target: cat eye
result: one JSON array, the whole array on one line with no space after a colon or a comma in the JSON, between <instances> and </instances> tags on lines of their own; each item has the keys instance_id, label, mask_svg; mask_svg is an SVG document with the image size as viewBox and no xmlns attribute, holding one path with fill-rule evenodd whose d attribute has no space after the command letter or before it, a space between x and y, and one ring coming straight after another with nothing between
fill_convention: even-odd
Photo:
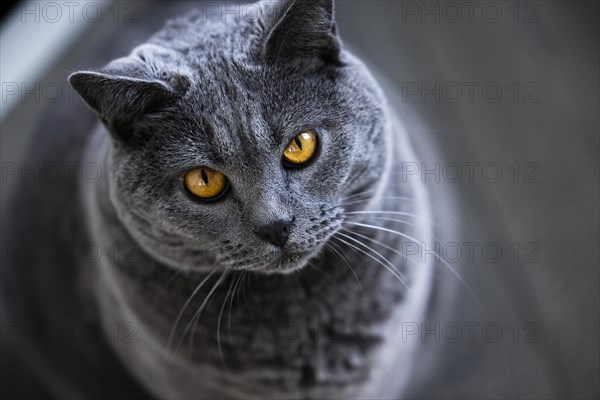
<instances>
[{"instance_id":1,"label":"cat eye","mask_svg":"<svg viewBox=\"0 0 600 400\"><path fill-rule=\"evenodd\" d=\"M306 165L313 159L317 151L318 145L318 139L316 133L312 129L299 134L289 143L284 152L283 157L283 163L286 168L300 168Z\"/></svg>"},{"instance_id":2,"label":"cat eye","mask_svg":"<svg viewBox=\"0 0 600 400\"><path fill-rule=\"evenodd\" d=\"M190 170L185 176L185 183L187 188L190 193L200 199L208 201L213 201L218 199L225 193L228 186L227 178L220 172L207 167L201 167Z\"/></svg>"}]
</instances>

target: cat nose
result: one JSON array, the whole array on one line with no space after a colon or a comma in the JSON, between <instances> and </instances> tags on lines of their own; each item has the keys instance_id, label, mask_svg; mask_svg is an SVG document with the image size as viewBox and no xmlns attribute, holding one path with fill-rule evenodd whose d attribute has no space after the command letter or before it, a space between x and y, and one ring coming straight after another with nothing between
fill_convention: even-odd
<instances>
[{"instance_id":1,"label":"cat nose","mask_svg":"<svg viewBox=\"0 0 600 400\"><path fill-rule=\"evenodd\" d=\"M261 227L257 229L256 233L264 239L274 245L279 247L283 247L286 243L288 239L289 233L289 227L294 220L290 218L284 218L272 222Z\"/></svg>"}]
</instances>

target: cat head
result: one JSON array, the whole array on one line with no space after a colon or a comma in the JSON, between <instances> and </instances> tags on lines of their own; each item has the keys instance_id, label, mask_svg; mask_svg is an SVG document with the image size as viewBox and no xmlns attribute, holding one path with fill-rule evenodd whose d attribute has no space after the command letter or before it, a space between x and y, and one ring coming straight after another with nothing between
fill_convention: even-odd
<instances>
[{"instance_id":1,"label":"cat head","mask_svg":"<svg viewBox=\"0 0 600 400\"><path fill-rule=\"evenodd\" d=\"M124 225L144 250L171 266L188 269L227 268L286 273L303 266L322 249L329 238L342 226L344 198L359 191L367 191L377 186L386 164L386 127L384 99L367 69L343 48L335 26L333 0L289 1L267 8L263 2L238 21L225 21L195 13L169 22L164 29L126 57L114 61L101 70L76 72L69 77L71 84L106 126L111 138L110 162L115 166L109 188L111 201Z\"/></svg>"}]
</instances>

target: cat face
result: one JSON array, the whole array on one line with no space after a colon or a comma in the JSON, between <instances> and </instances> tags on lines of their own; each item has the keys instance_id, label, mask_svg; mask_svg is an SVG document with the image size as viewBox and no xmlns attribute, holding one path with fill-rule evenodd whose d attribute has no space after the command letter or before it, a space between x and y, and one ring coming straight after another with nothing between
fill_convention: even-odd
<instances>
[{"instance_id":1,"label":"cat face","mask_svg":"<svg viewBox=\"0 0 600 400\"><path fill-rule=\"evenodd\" d=\"M342 50L336 33L331 2L284 2L279 8L239 22L200 22L195 14L171 23L148 43L135 49L130 56L113 62L100 72L73 73L69 81L106 124L112 139L110 196L121 220L142 247L157 258L176 268L197 269L227 268L286 273L302 267L323 248L327 240L342 226L344 196L372 189L383 172L386 156L385 123L381 93L363 65Z\"/></svg>"}]
</instances>

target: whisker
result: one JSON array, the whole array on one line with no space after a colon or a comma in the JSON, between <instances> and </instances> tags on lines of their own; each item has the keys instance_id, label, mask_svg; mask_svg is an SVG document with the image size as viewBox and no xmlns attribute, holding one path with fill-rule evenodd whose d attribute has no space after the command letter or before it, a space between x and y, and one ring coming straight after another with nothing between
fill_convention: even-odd
<instances>
[{"instance_id":1,"label":"whisker","mask_svg":"<svg viewBox=\"0 0 600 400\"><path fill-rule=\"evenodd\" d=\"M439 223L429 219L417 214L407 212L399 211L392 211L379 210L375 211L355 211L345 212L346 215L382 215L380 214L401 215L411 217L416 219L420 219L426 222L430 223L434 225L439 225Z\"/></svg>"},{"instance_id":2,"label":"whisker","mask_svg":"<svg viewBox=\"0 0 600 400\"><path fill-rule=\"evenodd\" d=\"M248 276L248 279L245 279L243 284L242 291L243 296L246 307L249 312L251 311L249 304L246 293L247 285L248 287L249 282L251 282L251 276ZM247 271L243 271L246 273L247 273Z\"/></svg>"},{"instance_id":3,"label":"whisker","mask_svg":"<svg viewBox=\"0 0 600 400\"><path fill-rule=\"evenodd\" d=\"M340 232L336 232L339 234L365 247L373 252L378 255L390 265L390 267L369 253L342 239L334 235L333 237L345 244L353 248L361 253L366 255L377 262L385 268L391 273L406 287L409 292L411 292L409 287L402 277L397 274L393 265L384 257L379 253L370 247L365 245L359 241L351 237Z\"/></svg>"},{"instance_id":4,"label":"whisker","mask_svg":"<svg viewBox=\"0 0 600 400\"><path fill-rule=\"evenodd\" d=\"M395 196L381 196L380 199L401 200L413 202L421 202L421 200L413 197ZM445 216L448 216L449 212L441 208L434 206L431 204L426 204L427 208L434 210L440 213ZM359 200L354 200L351 202L343 202L339 205L344 206L366 202L370 201L372 199L361 199ZM450 216L454 222L458 222L457 220Z\"/></svg>"},{"instance_id":5,"label":"whisker","mask_svg":"<svg viewBox=\"0 0 600 400\"><path fill-rule=\"evenodd\" d=\"M230 270L228 268L219 278L215 284L211 289L196 312L195 313L187 325L183 333L176 346L177 349L183 340L186 334L191 327L194 326L193 331L195 331L197 326L198 321L202 311L207 304L209 299L216 290L229 274ZM190 339L190 348L193 342L193 335L191 335Z\"/></svg>"},{"instance_id":6,"label":"whisker","mask_svg":"<svg viewBox=\"0 0 600 400\"><path fill-rule=\"evenodd\" d=\"M230 300L229 309L228 324L228 328L231 333L231 319L233 303L233 299L240 283L247 272L248 271L241 271L236 282L233 290L233 294ZM235 298L238 300L237 306L239 309L239 296Z\"/></svg>"},{"instance_id":7,"label":"whisker","mask_svg":"<svg viewBox=\"0 0 600 400\"><path fill-rule=\"evenodd\" d=\"M387 221L396 222L411 226L417 228L418 230L422 230L425 228L423 227L418 225L404 220L395 219L391 218L381 217L370 216L367 216L359 218L367 218L371 220L383 220ZM351 217L356 217L354 216L348 216Z\"/></svg>"},{"instance_id":8,"label":"whisker","mask_svg":"<svg viewBox=\"0 0 600 400\"><path fill-rule=\"evenodd\" d=\"M224 358L220 338L220 334L221 320L223 312L227 303L228 298L231 293L234 282L231 278L229 287L224 299L218 316L217 325L217 343L218 349L221 359L223 366L226 372L229 373Z\"/></svg>"},{"instance_id":9,"label":"whisker","mask_svg":"<svg viewBox=\"0 0 600 400\"><path fill-rule=\"evenodd\" d=\"M416 201L416 198L397 196L380 196L379 199L403 200L408 201ZM345 206L355 204L367 202L373 200L370 198L366 199L354 200L350 202L342 202L341 205Z\"/></svg>"},{"instance_id":10,"label":"whisker","mask_svg":"<svg viewBox=\"0 0 600 400\"><path fill-rule=\"evenodd\" d=\"M170 349L171 348L175 333L177 327L186 309L189 305L194 297L209 279L217 270L213 270L200 282L186 301L182 308L177 316L173 326L171 330L167 345L167 348Z\"/></svg>"},{"instance_id":11,"label":"whisker","mask_svg":"<svg viewBox=\"0 0 600 400\"><path fill-rule=\"evenodd\" d=\"M347 196L341 197L340 200L348 200L348 199L362 195L364 195L375 192L377 191L375 189L371 189L361 192L357 193Z\"/></svg>"},{"instance_id":12,"label":"whisker","mask_svg":"<svg viewBox=\"0 0 600 400\"><path fill-rule=\"evenodd\" d=\"M380 245L388 250L389 250L403 257L405 257L404 253L382 242L365 235L359 233L343 227L341 229L349 233L370 241Z\"/></svg>"},{"instance_id":13,"label":"whisker","mask_svg":"<svg viewBox=\"0 0 600 400\"><path fill-rule=\"evenodd\" d=\"M404 220L395 219L391 218L381 217L365 216L367 217L363 217L373 220L383 220L388 221L397 222L412 226L417 228L420 230L424 229L423 228L415 224L413 224ZM430 235L432 239L438 242L442 242L436 236L432 235Z\"/></svg>"},{"instance_id":14,"label":"whisker","mask_svg":"<svg viewBox=\"0 0 600 400\"><path fill-rule=\"evenodd\" d=\"M369 240L401 256L405 259L407 263L413 263L416 267L420 264L413 260L407 259L404 253L389 246L384 243L377 240L361 234L346 228L341 227L343 230L364 239ZM446 283L440 280L435 274L431 273L431 277L435 280L439 282L443 285L446 285Z\"/></svg>"},{"instance_id":15,"label":"whisker","mask_svg":"<svg viewBox=\"0 0 600 400\"><path fill-rule=\"evenodd\" d=\"M480 308L480 303L472 290L468 284L464 280L461 276L451 265L436 252L434 252L434 256L452 272L455 276L467 290L477 305ZM390 229L383 227L366 224L350 221L345 221L348 223L353 225L365 227L390 233L400 236L409 240L417 244L421 243L412 236Z\"/></svg>"},{"instance_id":16,"label":"whisker","mask_svg":"<svg viewBox=\"0 0 600 400\"><path fill-rule=\"evenodd\" d=\"M176 280L177 277L179 277L179 275L183 274L184 270L182 269L178 269L178 270L174 272L172 276L169 278L165 284L165 286L169 286L172 282Z\"/></svg>"},{"instance_id":17,"label":"whisker","mask_svg":"<svg viewBox=\"0 0 600 400\"><path fill-rule=\"evenodd\" d=\"M341 258L345 263L348 267L352 273L356 281L358 286L361 291L363 290L362 286L354 270L350 264L344 256L336 249L337 245L334 243L325 243L327 248L328 248L335 252L336 256L337 257L341 257Z\"/></svg>"},{"instance_id":18,"label":"whisker","mask_svg":"<svg viewBox=\"0 0 600 400\"><path fill-rule=\"evenodd\" d=\"M316 271L320 274L322 275L326 273L325 272L313 264L312 262L308 261L306 265L307 265L311 268Z\"/></svg>"}]
</instances>

